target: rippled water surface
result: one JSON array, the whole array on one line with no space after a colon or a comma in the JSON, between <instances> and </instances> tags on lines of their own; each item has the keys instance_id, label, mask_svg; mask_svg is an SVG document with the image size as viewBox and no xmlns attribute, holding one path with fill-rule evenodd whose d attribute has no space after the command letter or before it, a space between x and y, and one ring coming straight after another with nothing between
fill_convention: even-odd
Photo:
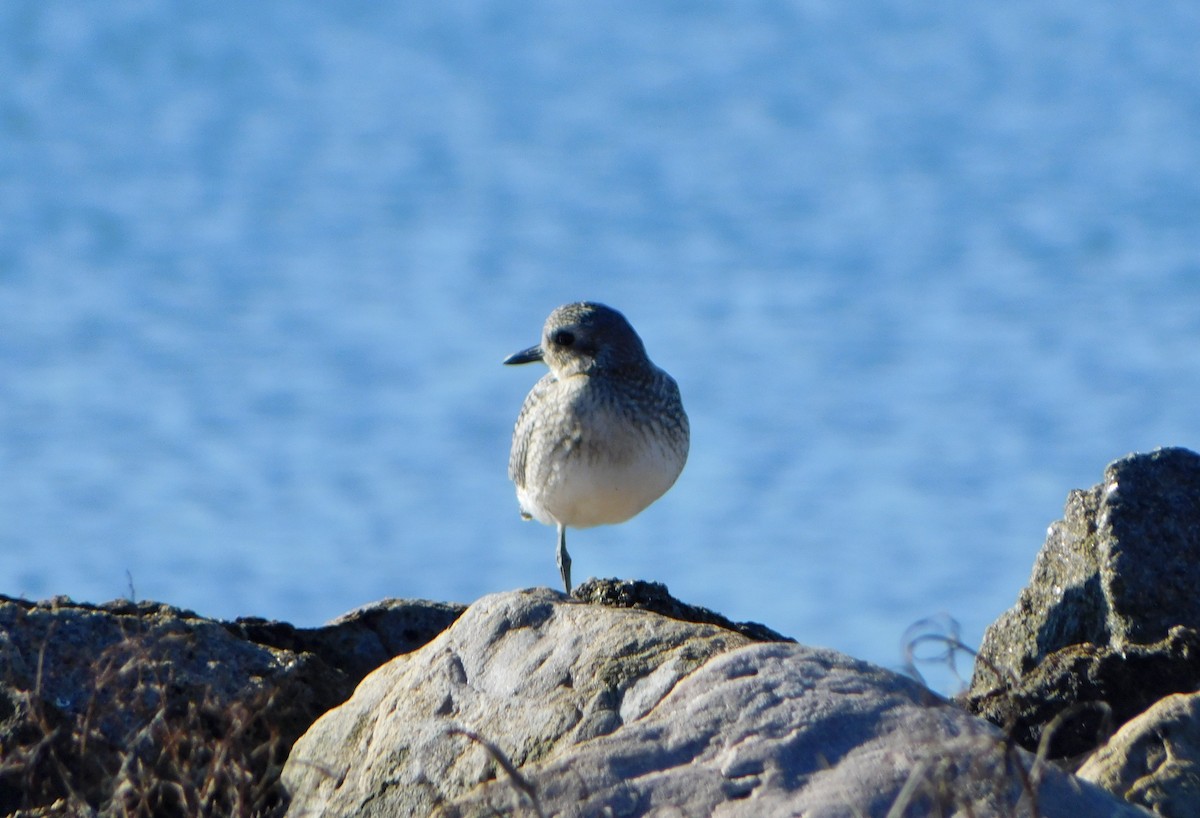
<instances>
[{"instance_id":1,"label":"rippled water surface","mask_svg":"<svg viewBox=\"0 0 1200 818\"><path fill-rule=\"evenodd\" d=\"M1200 12L1194 4L811 2L558 4L489 2L176 4L14 1L0 7L0 461L0 592L98 601L133 593L221 617L257 614L309 626L384 595L470 601L487 592L557 582L551 529L520 521L505 471L512 420L537 371L499 366L504 355L534 343L546 313L565 300L600 299L627 313L655 360L679 380L694 429L691 461L674 490L631 523L572 534L575 574L662 580L679 598L893 666L907 625L942 611L960 620L968 643L1014 599L1068 490L1097 483L1108 460L1163 444L1200 447Z\"/></svg>"}]
</instances>

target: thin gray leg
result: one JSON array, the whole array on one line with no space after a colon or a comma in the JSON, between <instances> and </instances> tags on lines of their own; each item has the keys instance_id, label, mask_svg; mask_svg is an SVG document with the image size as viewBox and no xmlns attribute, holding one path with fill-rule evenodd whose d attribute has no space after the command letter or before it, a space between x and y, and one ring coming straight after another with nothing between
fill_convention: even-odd
<instances>
[{"instance_id":1,"label":"thin gray leg","mask_svg":"<svg viewBox=\"0 0 1200 818\"><path fill-rule=\"evenodd\" d=\"M566 527L559 523L558 530L557 562L567 595L570 596L572 588L570 576L571 560L566 547Z\"/></svg>"}]
</instances>

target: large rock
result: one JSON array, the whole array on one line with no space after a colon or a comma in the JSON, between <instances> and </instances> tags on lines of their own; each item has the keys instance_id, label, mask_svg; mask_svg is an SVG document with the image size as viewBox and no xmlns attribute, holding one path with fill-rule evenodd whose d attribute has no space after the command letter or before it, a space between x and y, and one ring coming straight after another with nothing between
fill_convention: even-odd
<instances>
[{"instance_id":1,"label":"large rock","mask_svg":"<svg viewBox=\"0 0 1200 818\"><path fill-rule=\"evenodd\" d=\"M1102 483L1086 491L1074 490L1068 498L1063 519L1052 524L1027 586L1020 593L1016 605L986 630L971 686L975 692L1001 686L1031 670L1054 651L1081 643L1121 650L1129 644L1150 644L1165 638L1172 627L1181 625L1200 630L1200 469L1200 455L1185 449L1169 448L1128 456L1107 466Z\"/></svg>"},{"instance_id":2,"label":"large rock","mask_svg":"<svg viewBox=\"0 0 1200 818\"><path fill-rule=\"evenodd\" d=\"M1125 724L1109 743L1080 768L1078 775L1133 803L1142 805L1167 818L1194 818L1200 814L1200 692L1186 695L1178 694L1163 699L1137 718Z\"/></svg>"},{"instance_id":3,"label":"large rock","mask_svg":"<svg viewBox=\"0 0 1200 818\"><path fill-rule=\"evenodd\" d=\"M293 741L322 713L347 698L364 673L395 655L387 650L412 646L440 620L448 624L459 612L447 606L389 602L355 613L329 627L303 630L257 620L226 624L158 603L121 601L99 605L78 604L62 598L39 604L0 596L0 816L22 808L27 815L214 816L248 815L265 811L278 802L278 773ZM252 632L266 642L291 640L291 650L253 640Z\"/></svg>"},{"instance_id":4,"label":"large rock","mask_svg":"<svg viewBox=\"0 0 1200 818\"><path fill-rule=\"evenodd\" d=\"M1020 592L1017 604L987 629L964 704L971 710L1010 730L1019 743L1032 750L1046 737L1050 757L1074 757L1096 748L1113 730L1164 696L1200 688L1200 497L1200 454L1176 448L1129 456L1108 465L1102 483L1086 491L1071 491L1063 519L1052 524L1028 585Z\"/></svg>"},{"instance_id":5,"label":"large rock","mask_svg":"<svg viewBox=\"0 0 1200 818\"><path fill-rule=\"evenodd\" d=\"M999 731L907 678L830 651L782 643L763 643L710 624L685 623L650 612L581 605L546 589L489 596L474 604L453 626L423 648L384 666L366 678L349 701L322 717L295 745L283 773L292 816L482 816L499 814L805 816L967 815L1140 816L1144 813L1042 764L1012 747Z\"/></svg>"}]
</instances>

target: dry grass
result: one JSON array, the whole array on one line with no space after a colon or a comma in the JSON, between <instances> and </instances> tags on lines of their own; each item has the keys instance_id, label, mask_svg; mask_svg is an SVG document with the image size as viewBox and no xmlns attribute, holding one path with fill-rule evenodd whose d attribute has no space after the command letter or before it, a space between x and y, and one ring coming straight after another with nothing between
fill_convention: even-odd
<instances>
[{"instance_id":1,"label":"dry grass","mask_svg":"<svg viewBox=\"0 0 1200 818\"><path fill-rule=\"evenodd\" d=\"M179 684L151 641L133 635L101 652L88 670L93 683L85 708L65 708L43 699L44 646L33 690L18 692L5 715L0 750L0 815L56 805L52 814L99 815L114 818L166 818L198 816L245 818L271 815L283 802L278 778L288 749L270 722L271 695L253 692L241 701L220 701L208 691L190 690Z\"/></svg>"}]
</instances>

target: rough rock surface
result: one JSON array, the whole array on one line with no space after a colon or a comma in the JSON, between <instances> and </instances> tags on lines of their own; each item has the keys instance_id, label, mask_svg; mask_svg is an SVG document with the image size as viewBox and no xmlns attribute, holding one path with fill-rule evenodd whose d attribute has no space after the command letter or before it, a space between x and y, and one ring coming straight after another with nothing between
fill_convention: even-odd
<instances>
[{"instance_id":1,"label":"rough rock surface","mask_svg":"<svg viewBox=\"0 0 1200 818\"><path fill-rule=\"evenodd\" d=\"M1034 668L1005 688L987 688L981 693L964 696L967 709L1006 729L1023 748L1037 749L1045 732L1049 758L1075 758L1092 750L1108 738L1112 731L1168 695L1200 688L1200 631L1176 626L1162 640L1151 645L1130 645L1123 650L1086 644L1073 645L1053 652Z\"/></svg>"},{"instance_id":2,"label":"rough rock surface","mask_svg":"<svg viewBox=\"0 0 1200 818\"><path fill-rule=\"evenodd\" d=\"M349 701L322 717L295 745L283 773L292 816L479 816L495 814L805 816L965 815L1140 816L1145 813L1043 764L1037 768L994 729L909 679L831 651L780 643L760 643L711 624L684 623L644 611L596 607L569 600L547 589L494 595L476 602L453 626L420 650L392 661L366 678Z\"/></svg>"},{"instance_id":3,"label":"rough rock surface","mask_svg":"<svg viewBox=\"0 0 1200 818\"><path fill-rule=\"evenodd\" d=\"M19 810L28 815L235 815L266 809L278 801L278 771L293 741L322 713L348 697L372 656L380 663L394 656L379 648L384 634L402 633L403 605L385 605L374 611L361 611L327 629L290 630L297 643L289 650L254 641L251 633L291 628L260 621L226 624L158 603L121 601L98 605L77 604L63 598L40 603L0 597L0 816ZM454 619L446 605L410 612L416 634L433 618Z\"/></svg>"},{"instance_id":4,"label":"rough rock surface","mask_svg":"<svg viewBox=\"0 0 1200 818\"><path fill-rule=\"evenodd\" d=\"M1122 650L1126 645L1158 643L1177 624L1200 630L1200 469L1200 455L1182 448L1163 448L1148 454L1130 455L1107 466L1102 483L1086 491L1071 491L1063 519L1052 524L1027 587L1021 591L1016 605L986 630L972 684L972 692L977 694L1025 674L1053 652L1080 643Z\"/></svg>"},{"instance_id":5,"label":"rough rock surface","mask_svg":"<svg viewBox=\"0 0 1200 818\"><path fill-rule=\"evenodd\" d=\"M666 586L660 583L633 580L599 579L592 578L572 590L572 598L584 602L618 608L630 608L655 612L676 620L704 624L710 624L739 633L755 641L772 641L795 642L792 638L784 636L761 624L752 622L735 622L718 613L705 608L684 603L670 595Z\"/></svg>"},{"instance_id":6,"label":"rough rock surface","mask_svg":"<svg viewBox=\"0 0 1200 818\"><path fill-rule=\"evenodd\" d=\"M1008 729L1022 746L1033 750L1045 736L1051 758L1074 757L1097 748L1115 729L1166 695L1200 689L1200 497L1200 455L1176 448L1129 456L1107 466L1103 482L1089 490L1070 492L1063 521L1054 522L1036 562L1029 585L1020 592L1017 604L987 629L964 704L969 709Z\"/></svg>"},{"instance_id":7,"label":"rough rock surface","mask_svg":"<svg viewBox=\"0 0 1200 818\"><path fill-rule=\"evenodd\" d=\"M1200 693L1167 697L1138 717L1124 725L1108 744L1081 767L1078 775L1131 802L1152 809L1156 814L1173 818L1193 818L1200 815Z\"/></svg>"},{"instance_id":8,"label":"rough rock surface","mask_svg":"<svg viewBox=\"0 0 1200 818\"><path fill-rule=\"evenodd\" d=\"M318 628L299 628L287 623L244 616L224 626L231 632L248 641L298 654L312 653L346 674L350 692L365 675L394 657L412 651L428 642L448 627L466 609L465 605L424 600L387 599L357 608Z\"/></svg>"}]
</instances>

